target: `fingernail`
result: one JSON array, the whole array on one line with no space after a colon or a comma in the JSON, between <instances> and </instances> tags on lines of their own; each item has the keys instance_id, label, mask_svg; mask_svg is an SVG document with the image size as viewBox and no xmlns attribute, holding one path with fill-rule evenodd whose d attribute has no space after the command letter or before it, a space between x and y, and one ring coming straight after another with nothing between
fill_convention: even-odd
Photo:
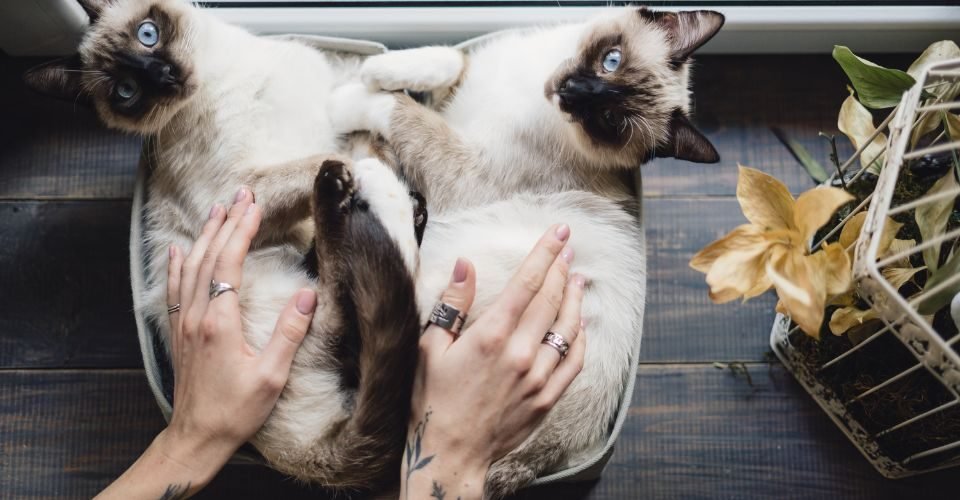
<instances>
[{"instance_id":1,"label":"fingernail","mask_svg":"<svg viewBox=\"0 0 960 500\"><path fill-rule=\"evenodd\" d=\"M171 245L169 248L169 258L171 259L175 258L176 254L176 247L175 245Z\"/></svg>"},{"instance_id":2,"label":"fingernail","mask_svg":"<svg viewBox=\"0 0 960 500\"><path fill-rule=\"evenodd\" d=\"M454 283L461 283L465 281L467 277L467 265L466 261L459 257L456 262L453 274L453 279Z\"/></svg>"},{"instance_id":3,"label":"fingernail","mask_svg":"<svg viewBox=\"0 0 960 500\"><path fill-rule=\"evenodd\" d=\"M251 203L246 209L244 213L244 215L248 215L253 213L254 212L256 208L256 204L255 203Z\"/></svg>"},{"instance_id":4,"label":"fingernail","mask_svg":"<svg viewBox=\"0 0 960 500\"><path fill-rule=\"evenodd\" d=\"M301 314L306 315L313 313L316 307L316 295L313 291L307 290L301 290L298 294L296 304L297 309Z\"/></svg>"},{"instance_id":5,"label":"fingernail","mask_svg":"<svg viewBox=\"0 0 960 500\"><path fill-rule=\"evenodd\" d=\"M572 263L572 262L574 258L574 252L572 248L565 248L561 254L561 257L568 263Z\"/></svg>"},{"instance_id":6,"label":"fingernail","mask_svg":"<svg viewBox=\"0 0 960 500\"><path fill-rule=\"evenodd\" d=\"M211 209L209 215L209 219L213 219L217 217L219 214L220 206L219 204L215 204Z\"/></svg>"},{"instance_id":7,"label":"fingernail","mask_svg":"<svg viewBox=\"0 0 960 500\"><path fill-rule=\"evenodd\" d=\"M585 318L581 318L580 323L581 330L584 330L587 326L588 322Z\"/></svg>"},{"instance_id":8,"label":"fingernail","mask_svg":"<svg viewBox=\"0 0 960 500\"><path fill-rule=\"evenodd\" d=\"M241 187L238 191L235 197L234 203L238 203L243 200L246 196L247 191L245 187Z\"/></svg>"},{"instance_id":9,"label":"fingernail","mask_svg":"<svg viewBox=\"0 0 960 500\"><path fill-rule=\"evenodd\" d=\"M565 224L561 224L556 230L555 234L558 239L562 241L566 241L570 234L570 230L569 226Z\"/></svg>"},{"instance_id":10,"label":"fingernail","mask_svg":"<svg viewBox=\"0 0 960 500\"><path fill-rule=\"evenodd\" d=\"M578 274L574 276L574 282L577 286L581 288L581 289L585 287L586 279L581 275Z\"/></svg>"}]
</instances>

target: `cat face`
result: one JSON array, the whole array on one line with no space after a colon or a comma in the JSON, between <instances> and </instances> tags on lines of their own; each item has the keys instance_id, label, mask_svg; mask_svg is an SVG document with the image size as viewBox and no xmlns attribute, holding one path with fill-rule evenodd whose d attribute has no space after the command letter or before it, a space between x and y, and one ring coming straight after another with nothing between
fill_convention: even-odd
<instances>
[{"instance_id":1,"label":"cat face","mask_svg":"<svg viewBox=\"0 0 960 500\"><path fill-rule=\"evenodd\" d=\"M190 5L180 0L125 0L114 3L109 0L81 0L81 4L90 16L92 23L80 46L78 55L49 63L31 70L24 76L27 83L41 92L73 100L83 100L93 105L101 118L108 126L132 132L148 134L158 132L194 93L198 85L191 59L192 33L189 20Z\"/></svg>"},{"instance_id":2,"label":"cat face","mask_svg":"<svg viewBox=\"0 0 960 500\"><path fill-rule=\"evenodd\" d=\"M689 121L688 62L692 52L708 41L723 26L723 15L712 11L672 12L655 12L642 8L628 8L596 20L589 24L580 41L577 53L558 69L545 85L545 95L572 124L580 146L588 156L604 158L617 165L634 166L657 156L668 156L698 162L716 163L720 157L711 144Z\"/></svg>"}]
</instances>

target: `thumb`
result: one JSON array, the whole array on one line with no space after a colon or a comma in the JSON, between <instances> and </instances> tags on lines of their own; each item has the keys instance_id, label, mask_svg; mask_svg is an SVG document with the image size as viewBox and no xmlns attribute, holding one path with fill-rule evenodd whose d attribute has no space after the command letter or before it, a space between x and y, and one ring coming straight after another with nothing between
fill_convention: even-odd
<instances>
[{"instance_id":1,"label":"thumb","mask_svg":"<svg viewBox=\"0 0 960 500\"><path fill-rule=\"evenodd\" d=\"M447 288L440 297L440 301L460 310L461 316L465 317L473 302L475 294L476 279L475 270L471 262L463 258L458 258L455 265L451 278ZM450 331L430 323L421 338L420 345L428 358L444 352L458 336Z\"/></svg>"},{"instance_id":2,"label":"thumb","mask_svg":"<svg viewBox=\"0 0 960 500\"><path fill-rule=\"evenodd\" d=\"M292 363L293 359L309 328L317 305L317 293L310 289L305 288L298 291L283 310L278 320L271 338L261 354L264 363L268 364L266 368L270 371L287 373Z\"/></svg>"}]
</instances>

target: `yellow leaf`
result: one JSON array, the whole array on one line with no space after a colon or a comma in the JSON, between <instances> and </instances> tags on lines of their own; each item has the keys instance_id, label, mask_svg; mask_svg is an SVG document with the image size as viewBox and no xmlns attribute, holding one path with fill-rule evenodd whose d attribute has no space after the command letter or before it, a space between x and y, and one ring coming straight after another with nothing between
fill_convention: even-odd
<instances>
[{"instance_id":1,"label":"yellow leaf","mask_svg":"<svg viewBox=\"0 0 960 500\"><path fill-rule=\"evenodd\" d=\"M858 151L876 131L871 113L851 94L843 103L838 118L838 127L850 140ZM860 155L861 165L869 171L875 173L879 173L885 161L886 136L881 133L874 138Z\"/></svg>"},{"instance_id":2,"label":"yellow leaf","mask_svg":"<svg viewBox=\"0 0 960 500\"><path fill-rule=\"evenodd\" d=\"M737 189L737 196L743 213L750 222L765 230L793 229L794 213L794 199L785 185L777 179L758 170L740 165Z\"/></svg>"},{"instance_id":3,"label":"yellow leaf","mask_svg":"<svg viewBox=\"0 0 960 500\"><path fill-rule=\"evenodd\" d=\"M795 225L799 230L804 242L808 245L810 240L820 228L830 221L837 209L854 199L852 195L842 189L830 187L814 188L798 196L794 209Z\"/></svg>"},{"instance_id":4,"label":"yellow leaf","mask_svg":"<svg viewBox=\"0 0 960 500\"><path fill-rule=\"evenodd\" d=\"M835 335L842 335L853 327L861 325L871 320L879 318L879 316L874 309L863 310L852 307L846 307L835 310L831 317L829 325L830 331Z\"/></svg>"},{"instance_id":5,"label":"yellow leaf","mask_svg":"<svg viewBox=\"0 0 960 500\"><path fill-rule=\"evenodd\" d=\"M926 242L943 234L954 206L956 197L952 196L922 205L915 210L915 218L923 241ZM929 196L952 191L960 188L954 176L953 169L949 169L945 175L933 185L924 196ZM939 267L940 249L941 245L934 245L922 251L924 262L931 272L935 272Z\"/></svg>"},{"instance_id":6,"label":"yellow leaf","mask_svg":"<svg viewBox=\"0 0 960 500\"><path fill-rule=\"evenodd\" d=\"M944 113L944 119L946 126L946 128L951 140L955 141L960 139L960 116L949 113Z\"/></svg>"},{"instance_id":7,"label":"yellow leaf","mask_svg":"<svg viewBox=\"0 0 960 500\"><path fill-rule=\"evenodd\" d=\"M916 80L919 80L924 67L930 64L960 57L960 49L955 42L948 40L935 42L927 47L924 51L911 65L906 72Z\"/></svg>"},{"instance_id":8,"label":"yellow leaf","mask_svg":"<svg viewBox=\"0 0 960 500\"><path fill-rule=\"evenodd\" d=\"M839 243L850 252L853 253L853 247L858 239L868 212L862 211L854 215L844 224L839 237Z\"/></svg>"},{"instance_id":9,"label":"yellow leaf","mask_svg":"<svg viewBox=\"0 0 960 500\"><path fill-rule=\"evenodd\" d=\"M736 228L722 238L713 242L699 251L690 261L690 267L705 274L709 272L715 261L723 254L727 252L764 243L764 238L762 232L757 228L749 224L745 224Z\"/></svg>"},{"instance_id":10,"label":"yellow leaf","mask_svg":"<svg viewBox=\"0 0 960 500\"><path fill-rule=\"evenodd\" d=\"M766 266L767 274L773 282L784 308L789 314L792 320L809 336L819 339L819 331L823 321L826 298L826 285L823 273L817 272L808 257L797 251L787 251L778 259L769 259Z\"/></svg>"},{"instance_id":11,"label":"yellow leaf","mask_svg":"<svg viewBox=\"0 0 960 500\"><path fill-rule=\"evenodd\" d=\"M824 246L822 250L810 256L811 269L822 274L827 296L833 296L843 294L851 288L852 282L852 264L843 246L838 243L832 243Z\"/></svg>"},{"instance_id":12,"label":"yellow leaf","mask_svg":"<svg viewBox=\"0 0 960 500\"><path fill-rule=\"evenodd\" d=\"M881 273L895 289L899 290L904 285L913 278L914 275L918 272L927 268L923 266L918 268L906 267L890 267L881 270Z\"/></svg>"},{"instance_id":13,"label":"yellow leaf","mask_svg":"<svg viewBox=\"0 0 960 500\"><path fill-rule=\"evenodd\" d=\"M754 289L757 283L761 281L764 271L765 256L769 243L764 242L760 244L748 245L728 250L717 258L707 274L706 281L710 287L711 299L717 303L723 303L734 299Z\"/></svg>"},{"instance_id":14,"label":"yellow leaf","mask_svg":"<svg viewBox=\"0 0 960 500\"><path fill-rule=\"evenodd\" d=\"M893 239L885 253L880 255L881 258L885 258L891 256L904 252L916 246L917 245L916 240ZM899 267L912 267L910 261L910 255L908 254L897 260L896 265Z\"/></svg>"}]
</instances>

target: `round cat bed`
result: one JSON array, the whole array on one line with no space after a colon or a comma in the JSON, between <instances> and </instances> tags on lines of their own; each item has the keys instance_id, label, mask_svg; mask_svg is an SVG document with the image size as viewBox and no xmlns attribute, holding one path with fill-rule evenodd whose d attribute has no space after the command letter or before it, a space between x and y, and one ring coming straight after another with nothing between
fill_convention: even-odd
<instances>
[{"instance_id":1,"label":"round cat bed","mask_svg":"<svg viewBox=\"0 0 960 500\"><path fill-rule=\"evenodd\" d=\"M172 411L173 389L173 371L158 329L139 313L146 278L143 242L144 207L147 195L150 172L146 158L141 154L134 191L129 246L132 291L135 308L135 317L147 381L165 420L169 421ZM615 441L621 430L629 410L635 382L642 332L637 332L631 355L631 367L616 417L611 424L608 436L603 446L580 463L536 479L531 485L539 485L557 482L572 482L592 480L600 477L602 471L612 455ZM295 40L319 50L332 50L365 55L379 54L387 50L384 45L374 42L305 35L283 35L276 37ZM257 451L248 444L241 448L234 456L230 463L266 464ZM500 33L482 36L462 43L456 47L466 50ZM637 193L641 193L639 178L637 174Z\"/></svg>"}]
</instances>

